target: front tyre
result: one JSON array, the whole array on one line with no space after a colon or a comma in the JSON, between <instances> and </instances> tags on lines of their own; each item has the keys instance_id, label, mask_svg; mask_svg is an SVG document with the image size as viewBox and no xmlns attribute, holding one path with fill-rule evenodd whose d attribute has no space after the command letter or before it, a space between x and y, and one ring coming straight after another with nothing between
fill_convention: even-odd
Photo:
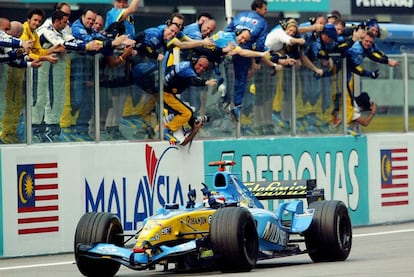
<instances>
[{"instance_id":1,"label":"front tyre","mask_svg":"<svg viewBox=\"0 0 414 277\"><path fill-rule=\"evenodd\" d=\"M92 277L97 276L114 276L119 269L120 265L119 263L106 259L94 259L79 255L78 244L90 244L100 242L114 244L118 246L123 246L123 237L120 235L123 233L123 229L119 219L116 215L103 212L91 212L83 215L79 221L76 229L74 241L74 250L76 263L79 270L83 275Z\"/></svg>"},{"instance_id":2,"label":"front tyre","mask_svg":"<svg viewBox=\"0 0 414 277\"><path fill-rule=\"evenodd\" d=\"M258 253L258 236L254 219L250 212L246 208L236 207L226 207L219 209L213 214L210 229L210 236L212 245L212 249L215 257L215 261L220 270L224 272L238 272L249 271L255 267Z\"/></svg>"},{"instance_id":3,"label":"front tyre","mask_svg":"<svg viewBox=\"0 0 414 277\"><path fill-rule=\"evenodd\" d=\"M314 217L308 230L304 233L306 246L310 257L314 262L345 261L350 253L352 242L352 227L350 218L348 213L348 209L342 201L317 201L310 203L309 208L315 209Z\"/></svg>"}]
</instances>

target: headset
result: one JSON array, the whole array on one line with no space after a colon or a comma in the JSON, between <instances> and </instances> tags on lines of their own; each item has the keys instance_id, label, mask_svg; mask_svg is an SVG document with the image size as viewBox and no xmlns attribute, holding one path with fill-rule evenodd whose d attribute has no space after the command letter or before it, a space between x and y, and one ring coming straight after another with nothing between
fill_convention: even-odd
<instances>
[{"instance_id":1,"label":"headset","mask_svg":"<svg viewBox=\"0 0 414 277\"><path fill-rule=\"evenodd\" d=\"M290 24L294 24L297 28L297 23L295 19L291 18L287 18L285 19L279 21L279 22L281 26L282 29L285 30L289 27Z\"/></svg>"},{"instance_id":2,"label":"headset","mask_svg":"<svg viewBox=\"0 0 414 277\"><path fill-rule=\"evenodd\" d=\"M169 26L172 24L176 25L179 29L181 32L184 28L183 23L181 26L175 22L173 22L174 17L175 18L182 19L184 23L184 17L181 13L175 12L173 13L172 13L169 19L165 21L165 23L168 27Z\"/></svg>"},{"instance_id":3,"label":"headset","mask_svg":"<svg viewBox=\"0 0 414 277\"><path fill-rule=\"evenodd\" d=\"M285 30L286 30L287 26L287 19L283 19L279 21L279 23L282 29Z\"/></svg>"},{"instance_id":4,"label":"headset","mask_svg":"<svg viewBox=\"0 0 414 277\"><path fill-rule=\"evenodd\" d=\"M309 21L312 26L316 21L316 17L309 17L308 21Z\"/></svg>"},{"instance_id":5,"label":"headset","mask_svg":"<svg viewBox=\"0 0 414 277\"><path fill-rule=\"evenodd\" d=\"M311 25L315 24L318 18L323 17L322 15L318 14L318 15L311 17L309 17L308 21L309 21Z\"/></svg>"}]
</instances>

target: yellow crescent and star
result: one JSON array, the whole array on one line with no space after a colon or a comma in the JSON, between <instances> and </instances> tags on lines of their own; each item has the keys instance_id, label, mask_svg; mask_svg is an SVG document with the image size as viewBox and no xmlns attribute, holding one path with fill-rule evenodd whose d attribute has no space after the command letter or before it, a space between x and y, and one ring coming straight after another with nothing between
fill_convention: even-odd
<instances>
[{"instance_id":1,"label":"yellow crescent and star","mask_svg":"<svg viewBox=\"0 0 414 277\"><path fill-rule=\"evenodd\" d=\"M389 179L391 172L391 161L389 155L384 154L381 159L381 174L383 182L387 182Z\"/></svg>"},{"instance_id":2,"label":"yellow crescent and star","mask_svg":"<svg viewBox=\"0 0 414 277\"><path fill-rule=\"evenodd\" d=\"M20 174L18 182L18 192L19 198L22 204L26 204L28 200L28 198L32 198L34 191L34 184L33 179L31 175L28 175L26 171L22 171Z\"/></svg>"}]
</instances>

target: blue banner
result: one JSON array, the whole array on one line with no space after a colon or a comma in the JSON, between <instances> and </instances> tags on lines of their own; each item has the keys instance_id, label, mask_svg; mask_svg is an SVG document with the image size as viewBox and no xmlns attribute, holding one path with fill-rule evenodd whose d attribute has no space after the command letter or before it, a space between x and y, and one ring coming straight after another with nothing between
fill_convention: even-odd
<instances>
[{"instance_id":1,"label":"blue banner","mask_svg":"<svg viewBox=\"0 0 414 277\"><path fill-rule=\"evenodd\" d=\"M301 12L328 12L330 9L329 0L267 0L268 4L268 11L274 12L278 12L282 11L284 12L288 11Z\"/></svg>"},{"instance_id":2,"label":"blue banner","mask_svg":"<svg viewBox=\"0 0 414 277\"><path fill-rule=\"evenodd\" d=\"M208 141L204 142L205 163L218 160L234 160L237 164L230 170L238 175L244 181L265 181L307 179L316 179L318 188L324 188L326 199L342 200L349 209L351 216L354 225L363 225L369 223L368 189L368 170L366 137L325 137L323 138L276 138L272 140L266 139L258 139L231 141ZM206 184L211 183L211 175L218 169L214 167L206 168Z\"/></svg>"}]
</instances>

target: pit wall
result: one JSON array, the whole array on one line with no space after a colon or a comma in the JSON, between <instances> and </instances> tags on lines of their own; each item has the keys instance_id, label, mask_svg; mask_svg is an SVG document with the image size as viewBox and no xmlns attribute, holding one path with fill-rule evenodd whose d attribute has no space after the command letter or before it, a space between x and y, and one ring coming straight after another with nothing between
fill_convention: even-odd
<instances>
[{"instance_id":1,"label":"pit wall","mask_svg":"<svg viewBox=\"0 0 414 277\"><path fill-rule=\"evenodd\" d=\"M414 134L377 134L366 136L354 137L350 136L252 139L196 141L189 147L170 146L165 142L90 143L19 146L1 146L0 227L0 257L8 257L68 252L73 251L73 239L77 221L87 211L104 211L118 214L126 232L132 232L142 226L143 219L152 214L165 203L186 203L189 185L197 190L197 201L201 200L201 182L208 184L217 168L208 167L208 162L223 159L236 161L236 165L230 169L245 181L281 180L315 178L319 187L325 188L326 199L340 199L348 206L353 225L357 226L409 220L414 220L414 182L411 168L414 163ZM278 204L277 200L263 202L268 209L275 210Z\"/></svg>"}]
</instances>

